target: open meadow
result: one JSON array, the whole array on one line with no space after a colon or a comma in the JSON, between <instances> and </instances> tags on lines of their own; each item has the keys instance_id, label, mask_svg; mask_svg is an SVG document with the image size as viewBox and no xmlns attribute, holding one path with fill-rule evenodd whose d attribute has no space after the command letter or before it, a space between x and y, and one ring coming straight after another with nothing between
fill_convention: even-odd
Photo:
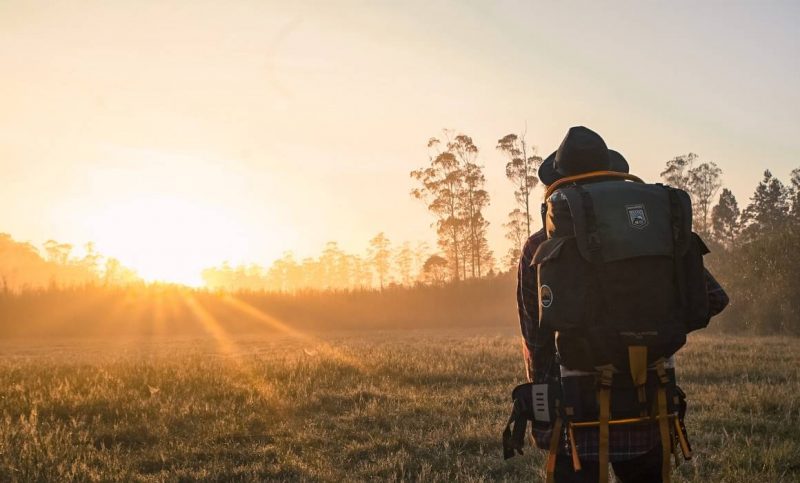
<instances>
[{"instance_id":1,"label":"open meadow","mask_svg":"<svg viewBox=\"0 0 800 483\"><path fill-rule=\"evenodd\" d=\"M508 329L472 329L464 331L448 330L338 332L309 337L272 336L111 340L99 339L6 340L0 344L0 481L126 481L249 480L338 481L376 480L475 481L528 481L540 479L543 453L535 450L503 462L499 437L510 410L509 391L524 378L518 337ZM689 395L688 426L697 457L677 469L678 481L800 481L800 340L788 338L739 338L694 336L679 356L679 383Z\"/></svg>"}]
</instances>

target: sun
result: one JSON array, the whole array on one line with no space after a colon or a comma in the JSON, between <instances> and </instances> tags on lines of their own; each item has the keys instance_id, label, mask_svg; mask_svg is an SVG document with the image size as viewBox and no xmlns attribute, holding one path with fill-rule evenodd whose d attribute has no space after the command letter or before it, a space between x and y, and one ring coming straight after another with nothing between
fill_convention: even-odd
<instances>
[{"instance_id":1,"label":"sun","mask_svg":"<svg viewBox=\"0 0 800 483\"><path fill-rule=\"evenodd\" d=\"M192 286L200 286L203 282L201 276L203 269L218 264L243 252L247 243L242 231L231 216L220 208L206 204L201 201L175 197L168 195L146 195L118 202L104 207L95 215L90 217L92 237L101 253L117 258L125 265L135 270L145 281L177 283Z\"/></svg>"}]
</instances>

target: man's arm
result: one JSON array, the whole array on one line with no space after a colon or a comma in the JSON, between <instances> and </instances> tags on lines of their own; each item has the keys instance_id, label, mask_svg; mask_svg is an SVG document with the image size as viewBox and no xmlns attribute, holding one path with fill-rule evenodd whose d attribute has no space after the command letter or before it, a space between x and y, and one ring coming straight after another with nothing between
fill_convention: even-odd
<instances>
[{"instance_id":1,"label":"man's arm","mask_svg":"<svg viewBox=\"0 0 800 483\"><path fill-rule=\"evenodd\" d=\"M706 285L709 303L709 317L712 317L722 312L729 303L729 298L727 294L721 286L708 270L706 268L705 273Z\"/></svg>"},{"instance_id":2,"label":"man's arm","mask_svg":"<svg viewBox=\"0 0 800 483\"><path fill-rule=\"evenodd\" d=\"M517 287L517 301L521 332L523 337L523 355L525 363L527 377L529 381L534 381L534 360L535 350L539 337L538 318L538 296L536 267L530 265L537 248L547 238L542 230L531 236L524 245L518 268Z\"/></svg>"},{"instance_id":3,"label":"man's arm","mask_svg":"<svg viewBox=\"0 0 800 483\"><path fill-rule=\"evenodd\" d=\"M518 312L520 323L520 328L522 336L522 348L523 358L525 363L526 375L529 382L533 382L533 371L532 346L529 346L529 335L532 331L535 323L531 320L527 313L524 294L523 281L526 277L526 273L522 269L525 263L525 258L523 254L519 263L517 278L517 298Z\"/></svg>"}]
</instances>

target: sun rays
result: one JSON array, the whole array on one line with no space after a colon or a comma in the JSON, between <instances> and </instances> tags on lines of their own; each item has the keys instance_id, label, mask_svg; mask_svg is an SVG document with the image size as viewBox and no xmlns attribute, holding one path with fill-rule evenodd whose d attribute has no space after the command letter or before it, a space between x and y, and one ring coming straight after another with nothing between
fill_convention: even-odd
<instances>
[{"instance_id":1,"label":"sun rays","mask_svg":"<svg viewBox=\"0 0 800 483\"><path fill-rule=\"evenodd\" d=\"M226 323L218 319L191 290L182 290L181 301L194 319L214 342L218 350L246 382L248 386L257 392L260 397L274 401L276 393L274 382L269 380L258 367L257 359L247 353L225 327ZM218 294L213 300L233 310L233 314L249 321L254 321L274 334L287 337L301 343L307 356L319 356L353 368L360 372L364 372L364 366L360 361L316 337L296 329L246 302L230 294Z\"/></svg>"},{"instance_id":2,"label":"sun rays","mask_svg":"<svg viewBox=\"0 0 800 483\"><path fill-rule=\"evenodd\" d=\"M230 294L224 294L221 299L224 303L264 325L281 333L306 343L308 347L313 347L316 352L362 371L366 370L365 369L362 362L316 337L310 335L294 328L248 303Z\"/></svg>"},{"instance_id":3,"label":"sun rays","mask_svg":"<svg viewBox=\"0 0 800 483\"><path fill-rule=\"evenodd\" d=\"M274 348L280 348L281 354L291 354L289 359L302 364L330 364L362 373L372 372L351 349L333 344L317 333L301 330L311 321L293 317L288 321L276 315L281 305L272 313L269 304L256 306L248 302L246 295L206 291L179 285L155 283L120 287L86 286L58 292L58 297L30 294L21 299L16 312L41 334L90 335L102 338L106 347L125 352L131 351L150 357L163 357L159 348L165 339L179 344L206 347L205 352L230 367L242 387L248 387L256 397L277 402L276 380L264 368L267 361L278 353ZM37 308L35 313L25 309L32 304Z\"/></svg>"}]
</instances>

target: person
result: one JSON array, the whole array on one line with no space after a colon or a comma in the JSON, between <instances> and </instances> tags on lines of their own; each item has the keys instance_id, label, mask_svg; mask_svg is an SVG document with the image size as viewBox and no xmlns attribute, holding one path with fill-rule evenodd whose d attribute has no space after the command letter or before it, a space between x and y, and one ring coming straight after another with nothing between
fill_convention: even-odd
<instances>
[{"instance_id":1,"label":"person","mask_svg":"<svg viewBox=\"0 0 800 483\"><path fill-rule=\"evenodd\" d=\"M539 384L559 381L565 368L559 365L555 331L539 326L539 306L537 280L537 267L532 261L537 249L547 238L544 227L528 239L523 248L518 270L517 299L519 318L523 342L523 353L528 381ZM598 134L586 127L572 127L558 149L545 159L538 171L539 179L548 186L565 177L600 171L629 172L628 163L620 153L609 149ZM616 426L610 433L608 443L608 459L618 480L625 483L662 481L662 449L658 424ZM576 471L569 447L561 434L553 475L555 482L597 482L600 476L597 428L589 428L575 433L576 440L569 443L576 448L581 465L580 471ZM728 303L727 295L711 274L705 270L705 282L709 305L709 317L720 313ZM551 443L552 428L533 425L533 436L537 447L547 449ZM674 368L674 358L668 361ZM585 182L597 182L597 178Z\"/></svg>"}]
</instances>

